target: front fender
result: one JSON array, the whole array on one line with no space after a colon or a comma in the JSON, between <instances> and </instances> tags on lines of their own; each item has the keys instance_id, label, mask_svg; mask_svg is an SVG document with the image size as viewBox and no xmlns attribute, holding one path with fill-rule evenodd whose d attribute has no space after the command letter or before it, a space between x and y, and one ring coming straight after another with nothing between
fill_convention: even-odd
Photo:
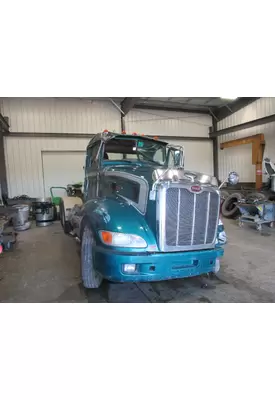
<instances>
[{"instance_id":1,"label":"front fender","mask_svg":"<svg viewBox=\"0 0 275 400\"><path fill-rule=\"evenodd\" d=\"M134 234L141 236L149 246L145 249L127 249L127 251L158 251L158 249L155 236L149 227L143 215L134 207L121 199L117 199L103 198L104 199L91 200L85 203L83 210L83 216L81 224L81 233L83 231L85 224L89 224L94 233L97 245L101 246L110 247L103 244L102 243L99 237L99 230L105 230L115 232Z\"/></svg>"}]
</instances>

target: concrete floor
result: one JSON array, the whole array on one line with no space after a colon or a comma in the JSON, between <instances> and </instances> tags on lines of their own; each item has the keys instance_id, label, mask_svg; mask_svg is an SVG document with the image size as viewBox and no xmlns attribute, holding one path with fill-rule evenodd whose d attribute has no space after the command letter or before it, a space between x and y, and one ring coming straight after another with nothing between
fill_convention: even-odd
<instances>
[{"instance_id":1,"label":"concrete floor","mask_svg":"<svg viewBox=\"0 0 275 400\"><path fill-rule=\"evenodd\" d=\"M7 302L275 302L275 229L266 228L261 234L251 227L239 228L235 221L225 220L225 225L229 241L226 247L221 269L217 277L210 279L206 277L155 283L129 284L117 284L105 282L99 290L86 290L82 287L80 277L80 260L79 253L80 247L73 238L63 234L59 221L47 228L37 228L34 224L31 230L19 233L17 246L13 251L4 253L0 257L0 302ZM208 288L201 288L203 283L208 283Z\"/></svg>"}]
</instances>

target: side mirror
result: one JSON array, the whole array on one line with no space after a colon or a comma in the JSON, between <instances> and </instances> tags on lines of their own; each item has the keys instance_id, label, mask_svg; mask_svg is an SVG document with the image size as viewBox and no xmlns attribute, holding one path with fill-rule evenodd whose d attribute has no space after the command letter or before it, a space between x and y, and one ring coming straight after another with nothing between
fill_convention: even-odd
<instances>
[{"instance_id":1,"label":"side mirror","mask_svg":"<svg viewBox=\"0 0 275 400\"><path fill-rule=\"evenodd\" d=\"M183 167L184 163L184 159L183 148L182 146L172 147L168 147L168 155L167 157L169 161L170 155L172 155L173 159L173 166L178 167Z\"/></svg>"},{"instance_id":2,"label":"side mirror","mask_svg":"<svg viewBox=\"0 0 275 400\"><path fill-rule=\"evenodd\" d=\"M225 184L226 180L230 185L236 185L239 181L239 175L235 172L233 171L229 173L228 178L223 181L218 188L221 189L221 187Z\"/></svg>"},{"instance_id":3,"label":"side mirror","mask_svg":"<svg viewBox=\"0 0 275 400\"><path fill-rule=\"evenodd\" d=\"M229 173L228 178L228 183L231 185L236 185L239 181L239 175L235 172L233 171Z\"/></svg>"}]
</instances>

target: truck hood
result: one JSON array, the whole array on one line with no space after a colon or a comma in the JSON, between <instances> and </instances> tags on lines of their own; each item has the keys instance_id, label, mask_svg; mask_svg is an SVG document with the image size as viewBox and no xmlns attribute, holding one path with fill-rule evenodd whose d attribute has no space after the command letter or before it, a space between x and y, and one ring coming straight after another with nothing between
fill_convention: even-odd
<instances>
[{"instance_id":1,"label":"truck hood","mask_svg":"<svg viewBox=\"0 0 275 400\"><path fill-rule=\"evenodd\" d=\"M141 177L145 178L148 182L150 186L157 180L170 181L183 181L188 182L191 184L202 184L214 186L219 186L216 178L210 175L199 172L187 170L183 168L170 168L159 166L153 163L137 163L133 162L128 164L113 164L104 168L105 171L118 171L127 173L135 175Z\"/></svg>"}]
</instances>

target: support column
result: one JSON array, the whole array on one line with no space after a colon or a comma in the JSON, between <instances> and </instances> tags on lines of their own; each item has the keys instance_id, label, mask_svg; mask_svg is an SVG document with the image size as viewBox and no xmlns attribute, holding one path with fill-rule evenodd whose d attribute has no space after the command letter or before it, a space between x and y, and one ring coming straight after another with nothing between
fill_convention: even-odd
<instances>
[{"instance_id":1,"label":"support column","mask_svg":"<svg viewBox=\"0 0 275 400\"><path fill-rule=\"evenodd\" d=\"M4 136L3 132L0 131L0 180L2 195L8 195L7 179L6 168L5 160L4 143Z\"/></svg>"},{"instance_id":2,"label":"support column","mask_svg":"<svg viewBox=\"0 0 275 400\"><path fill-rule=\"evenodd\" d=\"M125 131L125 122L123 114L121 114L121 130L122 132Z\"/></svg>"},{"instance_id":3,"label":"support column","mask_svg":"<svg viewBox=\"0 0 275 400\"><path fill-rule=\"evenodd\" d=\"M219 175L218 160L218 142L217 137L213 137L212 139L213 149L213 164L214 176L218 179L219 179ZM213 116L212 118L212 127L211 132L216 132L217 130L217 122L215 118Z\"/></svg>"}]
</instances>

